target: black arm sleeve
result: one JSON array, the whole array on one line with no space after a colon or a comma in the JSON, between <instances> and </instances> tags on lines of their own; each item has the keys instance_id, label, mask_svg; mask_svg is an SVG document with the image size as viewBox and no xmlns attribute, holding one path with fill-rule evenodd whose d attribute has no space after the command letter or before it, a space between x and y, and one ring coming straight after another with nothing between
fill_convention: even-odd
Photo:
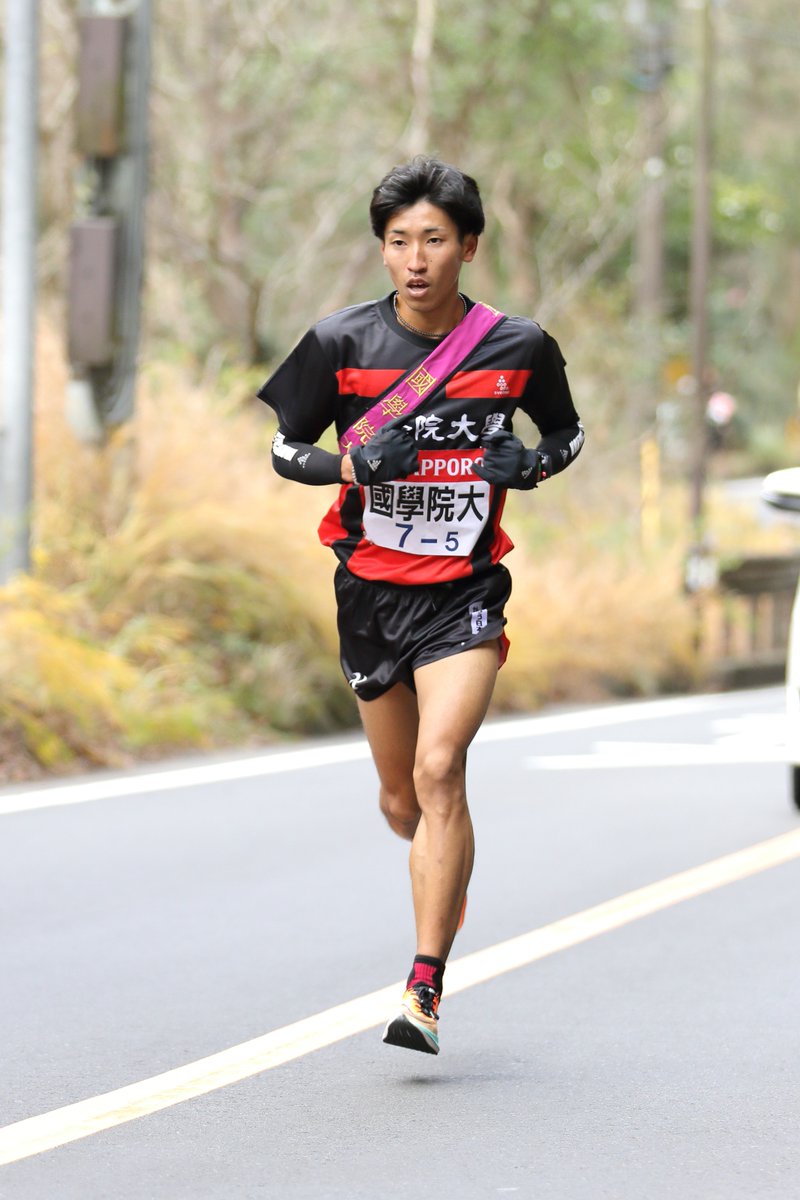
<instances>
[{"instance_id":1,"label":"black arm sleeve","mask_svg":"<svg viewBox=\"0 0 800 1200\"><path fill-rule=\"evenodd\" d=\"M564 469L577 457L583 445L585 436L582 424L578 422L564 429L554 431L541 438L535 449L548 455L551 461L551 473L555 474Z\"/></svg>"},{"instance_id":2,"label":"black arm sleeve","mask_svg":"<svg viewBox=\"0 0 800 1200\"><path fill-rule=\"evenodd\" d=\"M287 479L311 485L321 485L341 482L341 457L308 443L299 442L291 438L285 429L279 428L272 442L272 465L277 474Z\"/></svg>"},{"instance_id":3,"label":"black arm sleeve","mask_svg":"<svg viewBox=\"0 0 800 1200\"><path fill-rule=\"evenodd\" d=\"M557 473L565 468L576 458L584 443L584 430L574 406L565 369L566 364L557 342L544 331L539 361L523 396L521 406L534 421L542 436L535 449L550 456L552 473Z\"/></svg>"}]
</instances>

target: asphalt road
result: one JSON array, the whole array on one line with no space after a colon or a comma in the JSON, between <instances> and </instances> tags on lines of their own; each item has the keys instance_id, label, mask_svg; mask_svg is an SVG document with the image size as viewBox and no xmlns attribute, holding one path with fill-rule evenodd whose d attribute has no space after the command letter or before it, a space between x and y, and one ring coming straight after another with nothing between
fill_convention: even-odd
<instances>
[{"instance_id":1,"label":"asphalt road","mask_svg":"<svg viewBox=\"0 0 800 1200\"><path fill-rule=\"evenodd\" d=\"M0 1144L13 1161L0 1168L1 1200L399 1200L411 1196L464 1200L509 1196L537 1200L787 1200L800 1194L800 976L797 842L785 862L629 919L610 932L594 933L580 914L614 898L800 828L800 815L790 805L781 745L781 689L563 713L489 726L471 752L469 778L478 849L466 924L455 945L453 961L574 915L582 939L511 970L500 949L494 976L443 999L439 1058L385 1047L376 1020L353 1036L341 1036L327 1010L400 981L414 952L404 844L390 836L375 808L375 774L358 739L239 759L101 778L98 785L0 791ZM123 1106L109 1128L76 1139L62 1110L317 1015L331 1043L309 1053L295 1037L290 1060L133 1120ZM24 1119L55 1112L49 1123L66 1144L24 1157Z\"/></svg>"}]
</instances>

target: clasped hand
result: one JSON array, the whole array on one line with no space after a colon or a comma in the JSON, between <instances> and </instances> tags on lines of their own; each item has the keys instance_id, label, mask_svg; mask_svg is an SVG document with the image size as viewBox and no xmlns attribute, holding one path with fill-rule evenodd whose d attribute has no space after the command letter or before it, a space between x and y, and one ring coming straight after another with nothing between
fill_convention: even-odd
<instances>
[{"instance_id":1,"label":"clasped hand","mask_svg":"<svg viewBox=\"0 0 800 1200\"><path fill-rule=\"evenodd\" d=\"M551 474L550 457L537 450L526 448L520 439L507 430L500 429L486 435L483 442L484 453L482 462L476 463L473 468L475 474L493 485L523 490L533 489Z\"/></svg>"},{"instance_id":2,"label":"clasped hand","mask_svg":"<svg viewBox=\"0 0 800 1200\"><path fill-rule=\"evenodd\" d=\"M360 485L385 483L404 478L416 471L418 466L418 450L412 434L404 428L391 427L381 430L363 446L355 446L349 451L355 482Z\"/></svg>"},{"instance_id":3,"label":"clasped hand","mask_svg":"<svg viewBox=\"0 0 800 1200\"><path fill-rule=\"evenodd\" d=\"M473 466L474 473L491 484L507 488L526 490L534 488L552 473L549 456L537 450L526 448L520 439L507 430L500 429L486 435L483 444L483 460ZM403 427L389 427L380 431L364 445L354 447L349 451L355 482L360 485L368 485L402 479L418 470L418 450L412 434Z\"/></svg>"}]
</instances>

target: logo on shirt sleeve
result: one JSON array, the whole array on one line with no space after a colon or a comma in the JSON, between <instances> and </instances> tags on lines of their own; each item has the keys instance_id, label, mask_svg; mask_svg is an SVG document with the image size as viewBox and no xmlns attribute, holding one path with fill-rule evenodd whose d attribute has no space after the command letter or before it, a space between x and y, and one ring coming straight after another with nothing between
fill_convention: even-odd
<instances>
[{"instance_id":1,"label":"logo on shirt sleeve","mask_svg":"<svg viewBox=\"0 0 800 1200\"><path fill-rule=\"evenodd\" d=\"M297 453L297 449L287 445L283 434L280 431L275 434L272 444L272 452L276 457L291 461Z\"/></svg>"}]
</instances>

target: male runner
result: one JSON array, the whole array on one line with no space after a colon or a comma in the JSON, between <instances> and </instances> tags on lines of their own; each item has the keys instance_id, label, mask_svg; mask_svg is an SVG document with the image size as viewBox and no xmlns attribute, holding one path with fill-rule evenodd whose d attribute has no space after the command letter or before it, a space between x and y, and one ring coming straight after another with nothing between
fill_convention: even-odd
<instances>
[{"instance_id":1,"label":"male runner","mask_svg":"<svg viewBox=\"0 0 800 1200\"><path fill-rule=\"evenodd\" d=\"M485 222L478 188L473 178L440 161L421 157L390 171L373 193L369 216L394 288L386 297L332 314L311 329L258 393L279 415L271 460L280 476L309 484L341 483L340 492L318 531L340 560L335 575L342 668L355 694L380 781L380 806L393 832L411 841L410 868L418 950L399 1009L385 1028L384 1042L434 1054L439 1051L438 1014L446 962L464 908L475 848L465 786L466 752L484 718L508 643L503 630L511 577L500 561L513 545L499 526L506 488L530 489L573 462L584 441L557 343L537 325L524 317L505 317L459 293L460 268L474 258ZM519 407L533 419L542 437L530 450L512 433L512 416ZM461 362L452 348L481 317L495 323ZM314 444L333 423L342 453L328 453ZM423 367L437 348L447 369Z\"/></svg>"}]
</instances>

